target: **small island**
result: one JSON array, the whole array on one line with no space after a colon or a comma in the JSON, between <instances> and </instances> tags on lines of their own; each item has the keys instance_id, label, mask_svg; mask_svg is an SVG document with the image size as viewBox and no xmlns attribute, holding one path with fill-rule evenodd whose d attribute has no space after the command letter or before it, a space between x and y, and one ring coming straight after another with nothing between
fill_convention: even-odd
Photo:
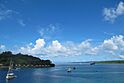
<instances>
[{"instance_id":1,"label":"small island","mask_svg":"<svg viewBox=\"0 0 124 83\"><path fill-rule=\"evenodd\" d=\"M8 68L10 64L11 59L12 61L12 62L15 68L17 67L18 69L18 67L21 68L27 68L25 67L30 68L40 68L49 67L53 67L56 65L54 64L49 60L41 60L40 58L32 56L32 55L23 54L19 53L18 54L14 54L10 51L6 51L1 53L0 54L0 68Z\"/></svg>"}]
</instances>

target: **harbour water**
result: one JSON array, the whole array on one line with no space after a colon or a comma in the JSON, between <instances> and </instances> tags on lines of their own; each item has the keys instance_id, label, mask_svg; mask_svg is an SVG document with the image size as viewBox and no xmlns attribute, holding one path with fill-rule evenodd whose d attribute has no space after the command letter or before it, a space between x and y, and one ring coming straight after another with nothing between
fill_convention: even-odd
<instances>
[{"instance_id":1,"label":"harbour water","mask_svg":"<svg viewBox=\"0 0 124 83\"><path fill-rule=\"evenodd\" d=\"M56 65L56 67L48 68L26 68L15 70L13 71L17 77L14 79L9 81L5 79L7 71L6 69L0 69L0 83L124 83L124 64L97 64L93 65L85 64L76 64L72 63L74 64L66 64ZM75 69L71 69L73 70L71 72L67 72L67 68L71 68L75 67Z\"/></svg>"}]
</instances>

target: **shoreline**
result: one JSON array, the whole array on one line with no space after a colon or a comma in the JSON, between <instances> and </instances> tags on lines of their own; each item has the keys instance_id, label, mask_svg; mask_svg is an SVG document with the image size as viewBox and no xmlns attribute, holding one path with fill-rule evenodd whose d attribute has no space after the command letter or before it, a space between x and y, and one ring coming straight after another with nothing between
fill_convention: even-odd
<instances>
[{"instance_id":1,"label":"shoreline","mask_svg":"<svg viewBox=\"0 0 124 83\"><path fill-rule=\"evenodd\" d=\"M81 62L70 62L73 63L81 63L84 64L82 63L90 64L91 62L95 62L95 64L124 64L124 60L113 60L109 61L93 61Z\"/></svg>"},{"instance_id":2,"label":"shoreline","mask_svg":"<svg viewBox=\"0 0 124 83\"><path fill-rule=\"evenodd\" d=\"M29 67L25 66L16 66L18 67L14 67L14 69L17 68L45 68L56 67L54 66L39 66L41 67L35 66L27 66ZM10 67L8 66L0 66L0 69L8 69Z\"/></svg>"}]
</instances>

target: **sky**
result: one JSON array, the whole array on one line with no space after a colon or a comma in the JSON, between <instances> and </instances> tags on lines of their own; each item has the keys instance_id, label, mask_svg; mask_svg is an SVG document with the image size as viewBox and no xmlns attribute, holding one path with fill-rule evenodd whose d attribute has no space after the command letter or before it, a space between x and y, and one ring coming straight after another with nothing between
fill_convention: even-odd
<instances>
[{"instance_id":1,"label":"sky","mask_svg":"<svg viewBox=\"0 0 124 83\"><path fill-rule=\"evenodd\" d=\"M83 61L106 60L120 60L124 59L124 4L124 0L104 0L106 1L98 0L0 0L0 52L7 51L11 51L14 53L18 53L29 54L38 57L42 59L49 59L55 62L78 62Z\"/></svg>"}]
</instances>

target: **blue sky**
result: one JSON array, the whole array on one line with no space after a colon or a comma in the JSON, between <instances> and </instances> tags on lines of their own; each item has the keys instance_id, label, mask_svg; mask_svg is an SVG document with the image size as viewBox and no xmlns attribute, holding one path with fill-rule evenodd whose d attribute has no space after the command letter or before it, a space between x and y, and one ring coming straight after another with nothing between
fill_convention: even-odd
<instances>
[{"instance_id":1,"label":"blue sky","mask_svg":"<svg viewBox=\"0 0 124 83\"><path fill-rule=\"evenodd\" d=\"M45 59L50 59L57 62L58 61L65 61L63 62L72 61L76 61L99 60L104 60L123 59L124 57L124 38L123 40L124 32L123 34L124 29L123 24L124 26L124 1L122 0L108 0L104 1L94 0L88 1L90 0L35 0L0 0L0 51L10 50L14 52L15 53L22 52L20 53L30 54Z\"/></svg>"}]
</instances>

